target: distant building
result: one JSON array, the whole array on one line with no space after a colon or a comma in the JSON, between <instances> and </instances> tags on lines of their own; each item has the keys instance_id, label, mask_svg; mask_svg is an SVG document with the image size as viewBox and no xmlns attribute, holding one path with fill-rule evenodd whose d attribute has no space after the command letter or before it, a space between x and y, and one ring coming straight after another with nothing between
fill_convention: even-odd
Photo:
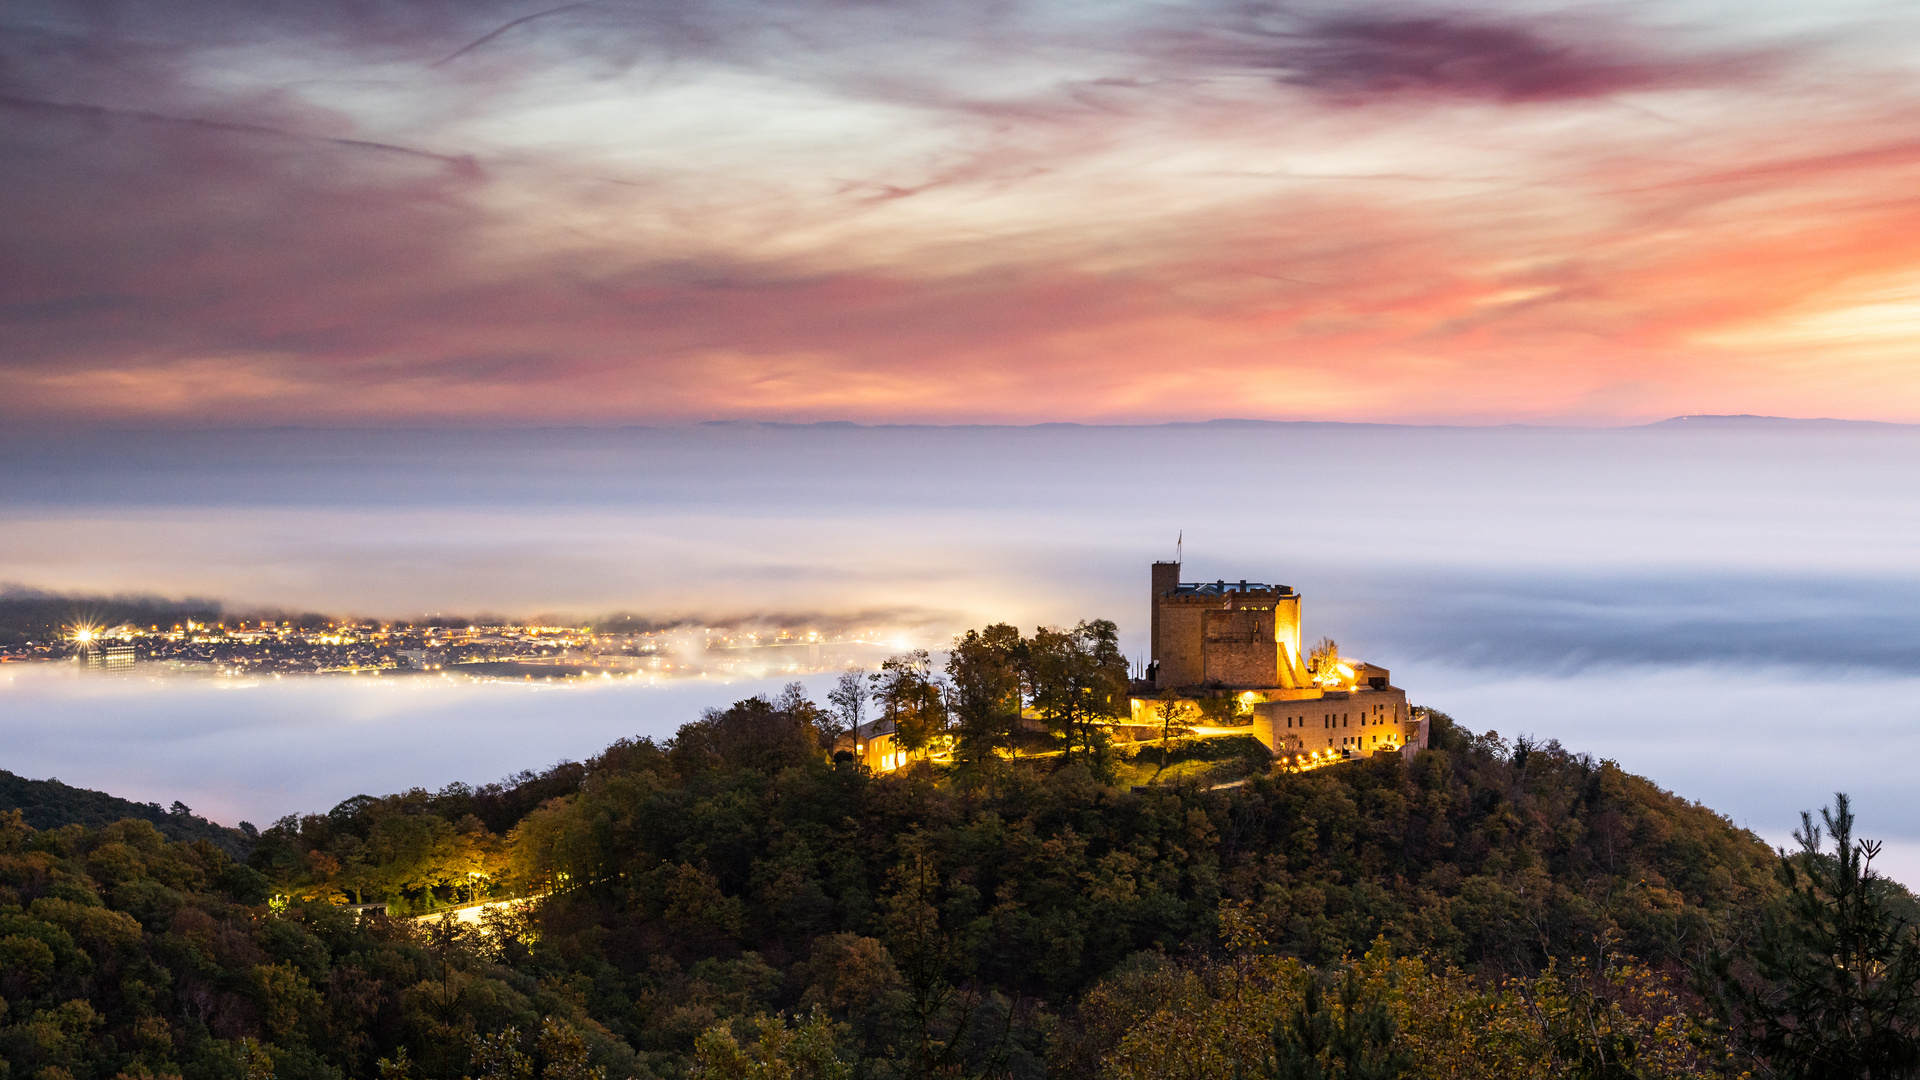
<instances>
[{"instance_id":1,"label":"distant building","mask_svg":"<svg viewBox=\"0 0 1920 1080\"><path fill-rule=\"evenodd\" d=\"M1422 749L1426 744L1426 721L1410 714L1404 691L1391 685L1388 669L1342 657L1332 648L1302 656L1301 596L1289 586L1248 581L1180 582L1180 563L1156 561L1151 568L1151 651L1145 679L1135 683L1131 704L1134 725L1158 725L1161 708L1192 704L1189 716L1206 717L1198 723L1251 720L1250 732L1277 755L1314 760L1366 756L1381 750Z\"/></svg>"},{"instance_id":2,"label":"distant building","mask_svg":"<svg viewBox=\"0 0 1920 1080\"><path fill-rule=\"evenodd\" d=\"M116 671L130 669L136 661L136 650L132 641L96 638L81 644L75 654L75 659L84 667L100 670Z\"/></svg>"}]
</instances>

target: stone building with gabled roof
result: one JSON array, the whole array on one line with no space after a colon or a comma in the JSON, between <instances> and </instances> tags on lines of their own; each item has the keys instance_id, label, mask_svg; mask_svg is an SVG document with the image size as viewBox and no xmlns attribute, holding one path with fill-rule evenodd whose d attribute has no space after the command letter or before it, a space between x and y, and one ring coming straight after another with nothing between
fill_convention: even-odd
<instances>
[{"instance_id":1,"label":"stone building with gabled roof","mask_svg":"<svg viewBox=\"0 0 1920 1080\"><path fill-rule=\"evenodd\" d=\"M864 723L853 730L841 733L833 744L833 753L847 752L852 754L857 762L877 772L891 771L906 765L909 756L899 742L897 725L892 719L881 718Z\"/></svg>"}]
</instances>

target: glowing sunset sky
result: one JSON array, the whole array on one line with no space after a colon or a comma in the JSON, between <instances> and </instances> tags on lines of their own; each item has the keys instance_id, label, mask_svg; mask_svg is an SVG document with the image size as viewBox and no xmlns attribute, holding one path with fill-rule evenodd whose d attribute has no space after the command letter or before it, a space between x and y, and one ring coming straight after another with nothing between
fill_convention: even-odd
<instances>
[{"instance_id":1,"label":"glowing sunset sky","mask_svg":"<svg viewBox=\"0 0 1920 1080\"><path fill-rule=\"evenodd\" d=\"M0 19L0 420L215 423L626 422L731 417L927 421L1147 421L1235 416L1397 421L1618 423L1698 411L1920 420L1920 7L1896 3L1434 4L746 2L40 2L21 0Z\"/></svg>"}]
</instances>

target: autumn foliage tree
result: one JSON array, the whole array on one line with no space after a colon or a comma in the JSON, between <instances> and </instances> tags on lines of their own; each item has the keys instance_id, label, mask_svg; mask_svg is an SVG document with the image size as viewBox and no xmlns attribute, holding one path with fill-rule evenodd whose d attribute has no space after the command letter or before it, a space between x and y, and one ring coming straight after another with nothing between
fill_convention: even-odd
<instances>
[{"instance_id":1,"label":"autumn foliage tree","mask_svg":"<svg viewBox=\"0 0 1920 1080\"><path fill-rule=\"evenodd\" d=\"M1095 1013L1103 1037L1065 1045L1055 1064L1061 1074L1115 1080L1596 1080L1710 1080L1725 1050L1703 1031L1671 979L1627 958L1613 958L1606 970L1578 969L1493 979L1476 978L1423 955L1399 956L1382 939L1360 958L1315 968L1259 950L1195 964L1157 963L1094 987L1078 1005L1082 1014Z\"/></svg>"},{"instance_id":2,"label":"autumn foliage tree","mask_svg":"<svg viewBox=\"0 0 1920 1080\"><path fill-rule=\"evenodd\" d=\"M1027 644L1026 677L1032 708L1062 739L1068 754L1093 755L1100 744L1095 723L1122 718L1128 711L1128 667L1118 647L1118 628L1108 620L1083 621L1071 629L1039 627Z\"/></svg>"}]
</instances>

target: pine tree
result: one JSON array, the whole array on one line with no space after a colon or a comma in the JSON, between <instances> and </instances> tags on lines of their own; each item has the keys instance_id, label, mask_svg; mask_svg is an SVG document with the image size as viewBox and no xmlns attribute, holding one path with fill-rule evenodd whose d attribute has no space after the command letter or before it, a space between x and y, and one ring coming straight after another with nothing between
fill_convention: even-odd
<instances>
[{"instance_id":1,"label":"pine tree","mask_svg":"<svg viewBox=\"0 0 1920 1080\"><path fill-rule=\"evenodd\" d=\"M1276 1020L1272 1033L1272 1052L1263 1063L1262 1074L1269 1080L1398 1080L1412 1065L1412 1057L1399 1045L1397 1028L1387 1004L1366 992L1356 968L1348 967L1336 1001L1329 1001L1322 973L1309 973L1300 1005L1287 1016Z\"/></svg>"},{"instance_id":2,"label":"pine tree","mask_svg":"<svg viewBox=\"0 0 1920 1080\"><path fill-rule=\"evenodd\" d=\"M1719 1011L1753 1053L1781 1080L1890 1080L1920 1076L1920 930L1900 916L1893 907L1896 887L1872 869L1880 842L1853 839L1854 820L1847 795L1837 792L1833 809L1820 811L1825 834L1832 838L1833 851L1823 849L1823 830L1805 811L1795 837L1800 850L1782 854L1777 872L1786 894L1764 925L1748 972L1735 971L1729 956L1717 953L1709 959L1709 987L1717 992Z\"/></svg>"}]
</instances>

